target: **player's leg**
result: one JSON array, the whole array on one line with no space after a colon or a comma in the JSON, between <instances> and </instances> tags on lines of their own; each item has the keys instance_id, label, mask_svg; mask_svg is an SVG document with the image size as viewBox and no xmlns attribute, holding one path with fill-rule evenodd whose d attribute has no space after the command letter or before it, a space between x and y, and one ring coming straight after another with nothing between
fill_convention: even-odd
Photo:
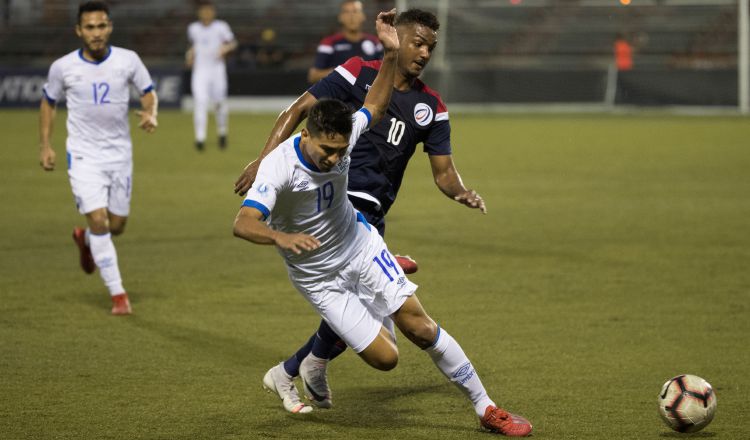
<instances>
[{"instance_id":1,"label":"player's leg","mask_svg":"<svg viewBox=\"0 0 750 440\"><path fill-rule=\"evenodd\" d=\"M113 300L113 314L130 314L130 308L122 281L117 261L117 255L110 232L109 211L109 205L115 194L115 212L121 216L127 216L127 210L129 206L129 185L132 168L127 165L118 170L106 170L77 161L73 158L69 164L68 172L72 189L79 211L85 216L88 228L82 235L84 244L88 246L94 263L100 270L100 276L107 287Z\"/></svg>"},{"instance_id":2,"label":"player's leg","mask_svg":"<svg viewBox=\"0 0 750 440\"><path fill-rule=\"evenodd\" d=\"M226 72L221 72L216 78L212 85L212 94L211 99L215 104L215 116L218 139L219 148L224 150L227 146L227 142L229 119L229 111L227 99L227 79Z\"/></svg>"},{"instance_id":3,"label":"player's leg","mask_svg":"<svg viewBox=\"0 0 750 440\"><path fill-rule=\"evenodd\" d=\"M472 403L483 427L495 432L510 436L526 436L533 430L531 424L523 418L509 413L499 408L489 397L478 375L470 361L460 346L451 336L448 332L438 326L427 314L416 296L412 294L392 316L397 326L408 339L428 353L440 371L465 394Z\"/></svg>"},{"instance_id":4,"label":"player's leg","mask_svg":"<svg viewBox=\"0 0 750 440\"><path fill-rule=\"evenodd\" d=\"M196 148L201 152L204 148L205 144L208 120L208 114L210 99L210 95L209 90L211 78L202 71L198 70L193 70L191 80L191 88L194 105L193 115L195 142Z\"/></svg>"}]
</instances>

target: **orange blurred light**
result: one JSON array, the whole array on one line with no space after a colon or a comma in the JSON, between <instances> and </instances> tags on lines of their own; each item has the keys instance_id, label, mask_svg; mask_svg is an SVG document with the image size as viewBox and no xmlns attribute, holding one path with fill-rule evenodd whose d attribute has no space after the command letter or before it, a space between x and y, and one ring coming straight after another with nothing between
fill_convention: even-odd
<instances>
[{"instance_id":1,"label":"orange blurred light","mask_svg":"<svg viewBox=\"0 0 750 440\"><path fill-rule=\"evenodd\" d=\"M631 2L631 0L620 0L620 3L623 5L629 5Z\"/></svg>"}]
</instances>

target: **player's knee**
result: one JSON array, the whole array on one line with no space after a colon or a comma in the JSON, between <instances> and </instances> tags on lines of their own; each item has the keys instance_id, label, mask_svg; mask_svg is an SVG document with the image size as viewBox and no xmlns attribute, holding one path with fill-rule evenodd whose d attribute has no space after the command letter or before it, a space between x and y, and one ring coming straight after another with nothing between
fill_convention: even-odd
<instances>
[{"instance_id":1,"label":"player's knee","mask_svg":"<svg viewBox=\"0 0 750 440\"><path fill-rule=\"evenodd\" d=\"M376 359L370 364L375 368L382 371L389 371L393 369L397 366L398 362L398 351L394 351L386 354L382 355Z\"/></svg>"},{"instance_id":2,"label":"player's knee","mask_svg":"<svg viewBox=\"0 0 750 440\"><path fill-rule=\"evenodd\" d=\"M113 236L117 236L122 234L125 230L125 222L118 224L111 224L110 227L110 232Z\"/></svg>"},{"instance_id":3,"label":"player's knee","mask_svg":"<svg viewBox=\"0 0 750 440\"><path fill-rule=\"evenodd\" d=\"M434 343L437 333L437 324L426 316L425 319L411 320L406 328L401 329L409 340L422 349L429 347Z\"/></svg>"}]
</instances>

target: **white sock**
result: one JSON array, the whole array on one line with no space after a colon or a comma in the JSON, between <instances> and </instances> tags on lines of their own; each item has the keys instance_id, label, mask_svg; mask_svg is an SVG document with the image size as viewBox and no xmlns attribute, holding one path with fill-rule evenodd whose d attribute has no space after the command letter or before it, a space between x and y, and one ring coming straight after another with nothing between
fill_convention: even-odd
<instances>
[{"instance_id":1,"label":"white sock","mask_svg":"<svg viewBox=\"0 0 750 440\"><path fill-rule=\"evenodd\" d=\"M478 416L483 417L487 406L496 404L488 396L486 391L471 363L459 345L445 330L438 327L438 335L434 344L425 350L430 356L440 371L464 393L471 401Z\"/></svg>"},{"instance_id":2,"label":"white sock","mask_svg":"<svg viewBox=\"0 0 750 440\"><path fill-rule=\"evenodd\" d=\"M220 101L216 106L216 111L215 116L218 136L223 136L227 135L228 131L229 114L227 101Z\"/></svg>"},{"instance_id":3,"label":"white sock","mask_svg":"<svg viewBox=\"0 0 750 440\"><path fill-rule=\"evenodd\" d=\"M208 118L208 112L209 102L202 100L194 100L194 113L193 117L194 121L194 128L195 140L199 142L205 142L206 137Z\"/></svg>"},{"instance_id":4,"label":"white sock","mask_svg":"<svg viewBox=\"0 0 750 440\"><path fill-rule=\"evenodd\" d=\"M97 266L100 270L101 276L111 295L113 296L125 292L122 282L118 264L116 251L110 233L99 235L91 233L89 238L92 255Z\"/></svg>"},{"instance_id":5,"label":"white sock","mask_svg":"<svg viewBox=\"0 0 750 440\"><path fill-rule=\"evenodd\" d=\"M90 228L87 227L85 230L85 244L88 246L90 246L90 237L91 233Z\"/></svg>"}]
</instances>

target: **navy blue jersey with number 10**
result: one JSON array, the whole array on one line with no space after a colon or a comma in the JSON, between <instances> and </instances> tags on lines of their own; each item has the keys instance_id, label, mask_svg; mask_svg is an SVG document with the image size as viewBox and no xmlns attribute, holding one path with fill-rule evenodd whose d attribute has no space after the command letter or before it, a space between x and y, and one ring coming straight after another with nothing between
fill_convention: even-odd
<instances>
[{"instance_id":1,"label":"navy blue jersey with number 10","mask_svg":"<svg viewBox=\"0 0 750 440\"><path fill-rule=\"evenodd\" d=\"M449 118L447 109L437 92L433 91L417 78L409 91L403 92L394 89L387 113L379 123L361 136L351 154L348 189L351 195L378 202L384 215L392 205L402 182L406 167L418 144L422 142L424 152L430 155L451 155ZM350 59L308 90L315 98L334 98L346 102L355 110L361 107L382 63L381 61L364 61L358 57Z\"/></svg>"}]
</instances>

